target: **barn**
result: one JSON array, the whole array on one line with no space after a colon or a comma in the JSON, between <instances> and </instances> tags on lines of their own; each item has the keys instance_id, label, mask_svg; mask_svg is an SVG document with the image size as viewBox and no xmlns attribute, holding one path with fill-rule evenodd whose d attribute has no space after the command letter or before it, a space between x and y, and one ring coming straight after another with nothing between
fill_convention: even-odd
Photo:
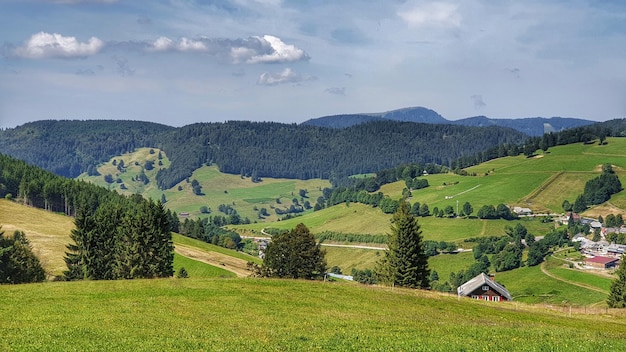
<instances>
[{"instance_id":1,"label":"barn","mask_svg":"<svg viewBox=\"0 0 626 352\"><path fill-rule=\"evenodd\" d=\"M596 256L591 258L586 258L585 261L586 265L596 268L603 269L607 269L616 267L619 262L619 258L615 258L600 256Z\"/></svg>"}]
</instances>

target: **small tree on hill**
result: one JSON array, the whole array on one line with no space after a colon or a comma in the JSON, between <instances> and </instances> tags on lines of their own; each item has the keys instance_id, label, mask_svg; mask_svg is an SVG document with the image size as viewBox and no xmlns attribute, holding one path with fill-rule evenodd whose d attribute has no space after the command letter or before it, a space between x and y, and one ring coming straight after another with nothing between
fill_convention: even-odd
<instances>
[{"instance_id":1,"label":"small tree on hill","mask_svg":"<svg viewBox=\"0 0 626 352\"><path fill-rule=\"evenodd\" d=\"M430 271L428 267L428 257L424 251L422 233L416 218L410 212L409 206L406 202L402 201L393 216L393 223L388 241L388 250L378 264L376 270L377 275L382 281L400 286L414 288L429 288L429 281Z\"/></svg>"},{"instance_id":2,"label":"small tree on hill","mask_svg":"<svg viewBox=\"0 0 626 352\"><path fill-rule=\"evenodd\" d=\"M326 270L325 253L321 248L320 244L317 244L314 237L303 223L297 225L295 229L272 237L272 241L268 244L262 266L258 270L259 275L267 277L289 278L298 279L312 279L323 276Z\"/></svg>"},{"instance_id":3,"label":"small tree on hill","mask_svg":"<svg viewBox=\"0 0 626 352\"><path fill-rule=\"evenodd\" d=\"M607 302L608 306L612 308L626 308L626 264L621 264L619 268L616 272L618 277L612 282L609 295Z\"/></svg>"}]
</instances>

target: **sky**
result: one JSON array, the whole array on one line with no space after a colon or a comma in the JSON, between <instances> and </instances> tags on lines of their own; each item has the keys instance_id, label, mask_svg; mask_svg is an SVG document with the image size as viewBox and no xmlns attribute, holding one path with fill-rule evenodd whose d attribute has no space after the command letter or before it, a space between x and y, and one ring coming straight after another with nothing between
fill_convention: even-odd
<instances>
[{"instance_id":1,"label":"sky","mask_svg":"<svg viewBox=\"0 0 626 352\"><path fill-rule=\"evenodd\" d=\"M233 120L268 121L295 123L326 115L381 112L420 105L434 110L449 120L481 115L495 118L548 117L575 117L598 121L626 117L626 1L618 0L465 0L459 1L369 0L0 0L0 128L14 127L30 121L52 119L120 119L152 121L172 126Z\"/></svg>"}]
</instances>

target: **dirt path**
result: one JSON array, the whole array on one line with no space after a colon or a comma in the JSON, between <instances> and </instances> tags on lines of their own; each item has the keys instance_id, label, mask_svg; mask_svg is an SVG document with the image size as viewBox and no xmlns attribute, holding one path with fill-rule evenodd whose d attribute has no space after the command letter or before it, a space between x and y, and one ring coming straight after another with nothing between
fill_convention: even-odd
<instances>
[{"instance_id":1,"label":"dirt path","mask_svg":"<svg viewBox=\"0 0 626 352\"><path fill-rule=\"evenodd\" d=\"M177 244L175 247L175 252L186 257L228 270L234 273L239 277L248 277L251 273L247 268L247 261L242 259L236 258L223 254L215 252L207 252L188 246Z\"/></svg>"},{"instance_id":2,"label":"dirt path","mask_svg":"<svg viewBox=\"0 0 626 352\"><path fill-rule=\"evenodd\" d=\"M564 282L572 285L591 290L605 294L609 294L608 292L593 286L576 282L565 279L555 275L549 272L545 267L546 262L544 260L540 266L541 271L546 275L556 280Z\"/></svg>"}]
</instances>

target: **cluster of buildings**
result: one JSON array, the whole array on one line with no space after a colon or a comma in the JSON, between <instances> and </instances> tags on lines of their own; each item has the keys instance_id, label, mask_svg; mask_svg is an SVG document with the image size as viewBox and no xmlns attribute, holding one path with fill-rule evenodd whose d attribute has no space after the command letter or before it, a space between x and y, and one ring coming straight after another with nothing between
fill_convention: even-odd
<instances>
[{"instance_id":1,"label":"cluster of buildings","mask_svg":"<svg viewBox=\"0 0 626 352\"><path fill-rule=\"evenodd\" d=\"M589 224L592 231L599 231L601 235L601 239L597 241L590 240L580 233L572 238L572 242L579 242L581 254L585 257L585 267L592 269L611 269L617 267L623 254L626 250L626 245L610 243L606 240L606 236L611 233L626 234L626 227L612 228L603 227L601 223L594 219L582 218L578 220L584 224Z\"/></svg>"}]
</instances>

